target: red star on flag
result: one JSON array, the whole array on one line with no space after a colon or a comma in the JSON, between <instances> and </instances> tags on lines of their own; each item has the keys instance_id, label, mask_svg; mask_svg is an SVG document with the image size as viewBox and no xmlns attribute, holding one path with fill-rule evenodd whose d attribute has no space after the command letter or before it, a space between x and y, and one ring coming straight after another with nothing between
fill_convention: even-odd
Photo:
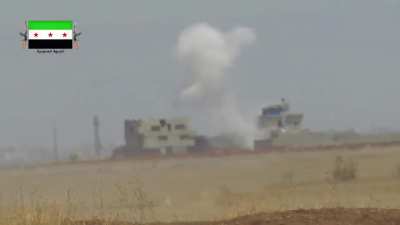
<instances>
[{"instance_id":1,"label":"red star on flag","mask_svg":"<svg viewBox=\"0 0 400 225\"><path fill-rule=\"evenodd\" d=\"M65 32L61 35L63 35L63 37L67 37L67 34Z\"/></svg>"},{"instance_id":2,"label":"red star on flag","mask_svg":"<svg viewBox=\"0 0 400 225\"><path fill-rule=\"evenodd\" d=\"M53 35L51 32L47 35L50 37L54 36Z\"/></svg>"},{"instance_id":3,"label":"red star on flag","mask_svg":"<svg viewBox=\"0 0 400 225\"><path fill-rule=\"evenodd\" d=\"M38 33L34 33L34 37L38 37Z\"/></svg>"}]
</instances>

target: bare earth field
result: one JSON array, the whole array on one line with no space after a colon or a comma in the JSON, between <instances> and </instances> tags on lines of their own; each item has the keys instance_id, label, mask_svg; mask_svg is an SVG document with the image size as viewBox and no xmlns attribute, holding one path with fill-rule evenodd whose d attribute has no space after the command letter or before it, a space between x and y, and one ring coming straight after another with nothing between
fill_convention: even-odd
<instances>
[{"instance_id":1,"label":"bare earth field","mask_svg":"<svg viewBox=\"0 0 400 225\"><path fill-rule=\"evenodd\" d=\"M348 218L349 224L382 224L400 224L397 210L383 210L387 209L400 209L400 147L387 147L379 149L365 149L361 151L351 151L341 150L325 152L275 153L260 155L235 156L222 158L208 158L179 160L175 159L139 161L131 160L121 161L66 164L0 170L0 224L60 224L64 219L93 221L93 217L103 221L127 221L139 223L155 222L196 221L224 221L228 224L316 224L312 222L298 222L302 221L333 221L322 224L342 224L338 218ZM343 182L336 181L332 176L337 155L347 159L351 159L355 162L357 175L354 180ZM365 209L340 209L340 207L351 208L378 208L381 210ZM307 211L297 209L320 209L331 208L331 210ZM360 215L374 215L362 220Z\"/></svg>"},{"instance_id":2,"label":"bare earth field","mask_svg":"<svg viewBox=\"0 0 400 225\"><path fill-rule=\"evenodd\" d=\"M152 225L222 225L220 224L229 225L307 225L311 224L320 225L381 225L391 225L400 224L400 210L368 209L351 209L338 208L334 209L325 209L303 210L297 210L272 213L262 213L240 217L231 220L214 222L179 222L164 224L160 223L156 223ZM88 221L84 222L76 222L72 225L103 225L105 222L97 221ZM129 223L113 222L109 225L134 225Z\"/></svg>"}]
</instances>

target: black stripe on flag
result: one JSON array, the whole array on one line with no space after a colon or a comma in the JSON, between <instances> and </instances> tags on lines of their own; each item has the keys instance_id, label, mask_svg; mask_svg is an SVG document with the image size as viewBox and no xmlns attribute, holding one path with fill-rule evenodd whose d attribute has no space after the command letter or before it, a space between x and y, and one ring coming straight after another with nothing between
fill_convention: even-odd
<instances>
[{"instance_id":1,"label":"black stripe on flag","mask_svg":"<svg viewBox=\"0 0 400 225\"><path fill-rule=\"evenodd\" d=\"M28 48L31 49L72 49L73 47L73 41L72 39L62 40L57 40L52 39L54 40L29 40L28 43Z\"/></svg>"}]
</instances>

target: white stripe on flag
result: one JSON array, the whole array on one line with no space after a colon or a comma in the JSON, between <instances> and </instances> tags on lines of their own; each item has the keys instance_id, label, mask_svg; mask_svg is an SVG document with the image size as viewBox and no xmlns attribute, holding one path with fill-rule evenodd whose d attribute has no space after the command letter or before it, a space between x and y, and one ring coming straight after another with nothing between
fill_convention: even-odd
<instances>
[{"instance_id":1,"label":"white stripe on flag","mask_svg":"<svg viewBox=\"0 0 400 225\"><path fill-rule=\"evenodd\" d=\"M58 39L64 39L66 40L73 39L73 31L71 30L29 30L28 33L28 39L33 40L40 40L47 39L45 40Z\"/></svg>"}]
</instances>

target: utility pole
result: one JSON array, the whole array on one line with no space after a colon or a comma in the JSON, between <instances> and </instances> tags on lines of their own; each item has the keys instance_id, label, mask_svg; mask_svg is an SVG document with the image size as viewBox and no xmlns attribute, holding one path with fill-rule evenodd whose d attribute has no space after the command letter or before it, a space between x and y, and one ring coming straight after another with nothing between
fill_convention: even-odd
<instances>
[{"instance_id":1,"label":"utility pole","mask_svg":"<svg viewBox=\"0 0 400 225\"><path fill-rule=\"evenodd\" d=\"M97 156L99 157L101 156L102 146L99 133L100 123L98 116L97 115L93 117L93 121L94 135L94 149Z\"/></svg>"},{"instance_id":2,"label":"utility pole","mask_svg":"<svg viewBox=\"0 0 400 225\"><path fill-rule=\"evenodd\" d=\"M56 125L53 128L53 148L54 160L57 161L59 160L58 143L58 131Z\"/></svg>"}]
</instances>

